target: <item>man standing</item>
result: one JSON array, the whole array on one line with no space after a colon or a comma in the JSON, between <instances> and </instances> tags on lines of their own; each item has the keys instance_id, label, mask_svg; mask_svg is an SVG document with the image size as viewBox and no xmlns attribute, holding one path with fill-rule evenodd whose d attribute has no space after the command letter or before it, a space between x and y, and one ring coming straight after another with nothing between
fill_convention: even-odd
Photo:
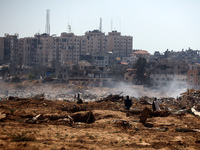
<instances>
[{"instance_id":1,"label":"man standing","mask_svg":"<svg viewBox=\"0 0 200 150\"><path fill-rule=\"evenodd\" d=\"M159 103L157 99L158 98L155 98L152 104L152 107L153 111L160 111Z\"/></svg>"},{"instance_id":2,"label":"man standing","mask_svg":"<svg viewBox=\"0 0 200 150\"><path fill-rule=\"evenodd\" d=\"M130 99L129 98L128 94L125 100L125 106L127 110L130 110L130 108L132 105L132 100Z\"/></svg>"}]
</instances>

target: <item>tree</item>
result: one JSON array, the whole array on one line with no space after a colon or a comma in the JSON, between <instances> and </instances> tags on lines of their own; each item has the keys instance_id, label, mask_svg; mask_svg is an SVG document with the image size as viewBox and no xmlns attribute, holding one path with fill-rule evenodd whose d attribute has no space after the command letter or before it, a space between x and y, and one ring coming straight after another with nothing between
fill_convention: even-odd
<instances>
[{"instance_id":1,"label":"tree","mask_svg":"<svg viewBox=\"0 0 200 150\"><path fill-rule=\"evenodd\" d=\"M135 83L140 84L145 84L146 83L146 79L147 79L145 74L146 72L146 65L147 63L145 58L140 58L142 57L138 58L136 65L136 70L137 68L136 75L137 82Z\"/></svg>"}]
</instances>

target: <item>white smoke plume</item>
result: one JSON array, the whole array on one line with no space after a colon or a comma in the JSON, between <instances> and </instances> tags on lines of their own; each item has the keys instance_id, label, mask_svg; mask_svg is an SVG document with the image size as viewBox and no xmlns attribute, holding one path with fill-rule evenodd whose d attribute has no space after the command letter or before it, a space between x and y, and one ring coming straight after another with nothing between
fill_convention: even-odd
<instances>
[{"instance_id":1,"label":"white smoke plume","mask_svg":"<svg viewBox=\"0 0 200 150\"><path fill-rule=\"evenodd\" d=\"M12 84L0 83L1 84L0 89L0 98L5 98L11 96L15 96L21 98L27 98L32 97L38 94L44 93L46 99L53 99L51 100L58 99L73 100L74 96L77 92L80 92L83 98L88 99L98 100L99 99L107 96L110 94L120 94L124 96L128 95L131 97L140 97L144 96L153 97L173 97L175 98L187 90L187 85L181 85L175 82L168 83L167 85L163 85L156 89L144 87L140 85L133 85L123 82L111 82L109 83L110 87L85 87L72 85L58 84L46 84L34 85L29 83L27 84Z\"/></svg>"}]
</instances>

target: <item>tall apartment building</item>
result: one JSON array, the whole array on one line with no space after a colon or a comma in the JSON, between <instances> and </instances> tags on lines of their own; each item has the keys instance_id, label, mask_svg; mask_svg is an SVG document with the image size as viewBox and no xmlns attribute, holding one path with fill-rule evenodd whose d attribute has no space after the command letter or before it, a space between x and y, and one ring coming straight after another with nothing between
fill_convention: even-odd
<instances>
[{"instance_id":1,"label":"tall apartment building","mask_svg":"<svg viewBox=\"0 0 200 150\"><path fill-rule=\"evenodd\" d=\"M16 62L17 54L17 46L18 38L18 34L11 35L7 34L5 34L4 41L4 59L5 63L10 63L8 62L14 63Z\"/></svg>"},{"instance_id":2,"label":"tall apartment building","mask_svg":"<svg viewBox=\"0 0 200 150\"><path fill-rule=\"evenodd\" d=\"M0 64L3 63L4 59L4 38L2 37L0 37Z\"/></svg>"},{"instance_id":3,"label":"tall apartment building","mask_svg":"<svg viewBox=\"0 0 200 150\"><path fill-rule=\"evenodd\" d=\"M54 39L57 37L48 36L50 35L43 33L45 34L36 34L35 37L37 39L37 43L36 58L36 63L37 67L39 65L49 66L52 60L51 54L52 55L54 51ZM55 41L57 41L56 39Z\"/></svg>"},{"instance_id":4,"label":"tall apartment building","mask_svg":"<svg viewBox=\"0 0 200 150\"><path fill-rule=\"evenodd\" d=\"M39 43L38 39L35 37L29 37L27 38L19 39L19 43L21 43L18 45L21 45L22 53L21 51L22 55L22 64L26 66L28 66L35 67L36 65L36 61L37 47Z\"/></svg>"},{"instance_id":5,"label":"tall apartment building","mask_svg":"<svg viewBox=\"0 0 200 150\"><path fill-rule=\"evenodd\" d=\"M18 39L17 43L16 44L16 58L15 63L16 65L20 65L20 67L23 63L23 57L24 59L23 54L23 50L24 40L22 39Z\"/></svg>"},{"instance_id":6,"label":"tall apartment building","mask_svg":"<svg viewBox=\"0 0 200 150\"><path fill-rule=\"evenodd\" d=\"M132 36L121 36L121 33L116 31L110 32L106 35L98 30L94 30L85 33L85 35L77 36L72 33L67 33L63 32L60 36L49 35L45 33L43 34L37 34L33 37L29 37L18 39L18 34L10 35L6 34L0 42L4 40L2 44L5 46L0 50L4 52L4 60L8 61L12 63L15 63L28 66L32 66L32 67L41 65L49 67L58 63L63 66L67 63L72 63L77 64L80 60L81 55L86 55L101 56L108 52L112 52L113 56L121 58L129 56L132 52Z\"/></svg>"},{"instance_id":7,"label":"tall apartment building","mask_svg":"<svg viewBox=\"0 0 200 150\"><path fill-rule=\"evenodd\" d=\"M83 40L81 36L76 36L72 33L64 33L66 32L60 34L62 35L59 38L59 58L61 65L67 63L67 62L71 62L77 64L80 59L81 50L82 46L80 45L83 45L83 52L85 49L85 45L84 45L85 43L84 38Z\"/></svg>"},{"instance_id":8,"label":"tall apartment building","mask_svg":"<svg viewBox=\"0 0 200 150\"><path fill-rule=\"evenodd\" d=\"M121 58L129 56L132 52L132 40L133 40L131 36L121 36L121 33L116 31L112 31L111 33L110 31L106 37L106 51L111 52L117 57L120 57Z\"/></svg>"},{"instance_id":9,"label":"tall apartment building","mask_svg":"<svg viewBox=\"0 0 200 150\"><path fill-rule=\"evenodd\" d=\"M83 38L85 39L86 43L86 48L84 52L82 53L83 55L86 54L97 55L103 53L101 52L105 52L106 48L106 38L105 33L103 33L98 30L94 30L92 31L86 32L84 37Z\"/></svg>"},{"instance_id":10,"label":"tall apartment building","mask_svg":"<svg viewBox=\"0 0 200 150\"><path fill-rule=\"evenodd\" d=\"M114 52L112 53L118 57L125 57L129 56L132 52L132 37L130 36L121 36L121 33L114 31L106 35L98 30L94 30L92 31L86 32L84 36L77 36L72 33L68 33L64 32L58 37L49 36L48 34L37 35L40 36L40 44L38 45L37 54L37 65L41 64L51 66L51 62L54 61L59 62L62 66L69 62L75 64L79 62L80 60L80 56L83 55L88 55L99 56L106 52Z\"/></svg>"}]
</instances>

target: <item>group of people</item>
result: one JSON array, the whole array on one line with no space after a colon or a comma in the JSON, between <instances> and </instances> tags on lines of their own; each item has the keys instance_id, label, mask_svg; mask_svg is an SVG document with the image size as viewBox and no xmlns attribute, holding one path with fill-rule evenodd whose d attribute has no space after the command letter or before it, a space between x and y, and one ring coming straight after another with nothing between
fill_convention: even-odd
<instances>
[{"instance_id":1,"label":"group of people","mask_svg":"<svg viewBox=\"0 0 200 150\"><path fill-rule=\"evenodd\" d=\"M154 98L152 105L153 112L154 111L160 111L159 100L158 102L157 98ZM130 110L130 108L132 105L132 101L129 97L129 96L128 94L124 102L125 106L127 110Z\"/></svg>"}]
</instances>

